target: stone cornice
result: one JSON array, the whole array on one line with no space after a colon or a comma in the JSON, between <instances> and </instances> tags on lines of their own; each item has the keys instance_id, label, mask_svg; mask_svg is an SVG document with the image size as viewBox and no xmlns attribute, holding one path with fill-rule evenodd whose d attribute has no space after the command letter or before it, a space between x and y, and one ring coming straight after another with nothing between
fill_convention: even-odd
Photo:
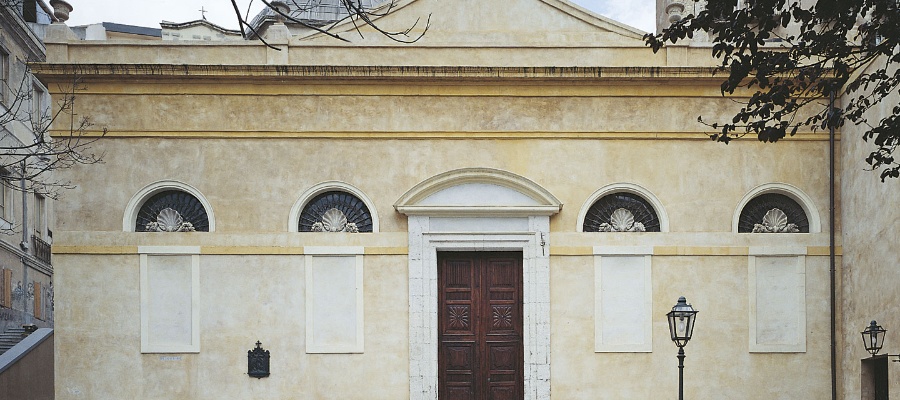
<instances>
[{"instance_id":1,"label":"stone cornice","mask_svg":"<svg viewBox=\"0 0 900 400\"><path fill-rule=\"evenodd\" d=\"M27 57L31 60L43 60L46 53L46 49L43 42L35 34L21 16L11 10L11 6L0 7L0 18L5 23L1 24L9 28L7 32L23 50L27 51Z\"/></svg>"},{"instance_id":2,"label":"stone cornice","mask_svg":"<svg viewBox=\"0 0 900 400\"><path fill-rule=\"evenodd\" d=\"M31 268L39 271L49 276L53 277L53 266L42 261L36 258L34 255L23 252L16 244L10 243L4 240L0 240L0 250L6 251L20 258L25 264Z\"/></svg>"},{"instance_id":3,"label":"stone cornice","mask_svg":"<svg viewBox=\"0 0 900 400\"><path fill-rule=\"evenodd\" d=\"M118 80L131 78L138 79L228 78L241 79L271 78L276 79L320 79L385 80L414 79L441 80L614 80L706 80L720 82L724 76L714 74L717 68L711 67L488 67L466 66L313 66L291 65L186 65L164 64L71 64L35 63L30 65L36 75L47 81L70 80L73 76L81 79L102 80L109 77Z\"/></svg>"}]
</instances>

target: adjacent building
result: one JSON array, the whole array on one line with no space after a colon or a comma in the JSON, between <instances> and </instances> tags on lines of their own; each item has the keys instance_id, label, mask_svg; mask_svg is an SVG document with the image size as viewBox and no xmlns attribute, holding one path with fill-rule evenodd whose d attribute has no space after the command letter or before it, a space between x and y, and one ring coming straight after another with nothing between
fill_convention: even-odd
<instances>
[{"instance_id":1,"label":"adjacent building","mask_svg":"<svg viewBox=\"0 0 900 400\"><path fill-rule=\"evenodd\" d=\"M42 1L19 1L0 6L0 148L0 247L0 333L27 325L39 327L53 327L53 268L51 264L52 222L53 218L51 194L42 189L42 182L53 181L47 174L32 180L22 181L23 168L29 176L44 162L35 148L36 138L47 134L47 126L51 119L48 87L32 76L28 63L45 61L46 51L43 40L47 25L56 20L51 9Z\"/></svg>"}]
</instances>

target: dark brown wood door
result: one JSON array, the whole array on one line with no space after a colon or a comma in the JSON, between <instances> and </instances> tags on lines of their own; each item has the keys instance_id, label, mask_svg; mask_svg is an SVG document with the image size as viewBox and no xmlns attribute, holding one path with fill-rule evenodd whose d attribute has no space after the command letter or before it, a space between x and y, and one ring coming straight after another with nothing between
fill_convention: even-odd
<instances>
[{"instance_id":1,"label":"dark brown wood door","mask_svg":"<svg viewBox=\"0 0 900 400\"><path fill-rule=\"evenodd\" d=\"M522 252L443 252L438 254L439 366L439 400L521 400L524 392L523 357L522 275Z\"/></svg>"}]
</instances>

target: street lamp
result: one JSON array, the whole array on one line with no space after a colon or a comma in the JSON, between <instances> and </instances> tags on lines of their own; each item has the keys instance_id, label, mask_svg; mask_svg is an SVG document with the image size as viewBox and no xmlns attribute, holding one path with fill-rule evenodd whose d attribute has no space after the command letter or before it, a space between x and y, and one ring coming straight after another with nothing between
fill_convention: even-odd
<instances>
[{"instance_id":1,"label":"street lamp","mask_svg":"<svg viewBox=\"0 0 900 400\"><path fill-rule=\"evenodd\" d=\"M865 349L874 357L881 349L883 345L883 338L886 331L873 320L868 327L865 328L861 333Z\"/></svg>"},{"instance_id":2,"label":"street lamp","mask_svg":"<svg viewBox=\"0 0 900 400\"><path fill-rule=\"evenodd\" d=\"M679 400L683 400L683 363L685 356L683 348L691 338L697 312L691 305L686 303L685 297L681 296L671 310L667 315L670 334L672 340L679 349L677 357L679 361Z\"/></svg>"},{"instance_id":3,"label":"street lamp","mask_svg":"<svg viewBox=\"0 0 900 400\"><path fill-rule=\"evenodd\" d=\"M873 320L861 333L865 349L870 353L872 357L876 356L882 348L884 339L885 329L879 325ZM900 362L900 354L886 354L885 357L896 357L892 362Z\"/></svg>"}]
</instances>

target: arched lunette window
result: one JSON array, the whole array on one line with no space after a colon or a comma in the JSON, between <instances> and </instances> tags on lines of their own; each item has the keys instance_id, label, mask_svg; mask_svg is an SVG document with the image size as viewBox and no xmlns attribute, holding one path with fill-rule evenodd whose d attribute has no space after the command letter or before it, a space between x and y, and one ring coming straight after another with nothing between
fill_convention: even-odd
<instances>
[{"instance_id":1,"label":"arched lunette window","mask_svg":"<svg viewBox=\"0 0 900 400\"><path fill-rule=\"evenodd\" d=\"M347 232L351 233L364 232L373 232L373 216L364 201L352 194L346 192L333 190L321 193L310 199L305 205L299 216L298 227L299 232Z\"/></svg>"},{"instance_id":2,"label":"arched lunette window","mask_svg":"<svg viewBox=\"0 0 900 400\"><path fill-rule=\"evenodd\" d=\"M602 197L592 204L585 214L583 228L583 232L661 232L660 220L653 207L646 199L636 194L628 192L615 192Z\"/></svg>"},{"instance_id":3,"label":"arched lunette window","mask_svg":"<svg viewBox=\"0 0 900 400\"><path fill-rule=\"evenodd\" d=\"M802 206L795 200L781 193L764 193L752 199L742 208L738 223L738 232L743 233L810 233L810 222Z\"/></svg>"},{"instance_id":4,"label":"arched lunette window","mask_svg":"<svg viewBox=\"0 0 900 400\"><path fill-rule=\"evenodd\" d=\"M153 195L142 204L137 214L135 225L135 232L192 232L196 231L207 232L211 229L207 212L202 203L194 196L186 192L178 190L164 190Z\"/></svg>"}]
</instances>

